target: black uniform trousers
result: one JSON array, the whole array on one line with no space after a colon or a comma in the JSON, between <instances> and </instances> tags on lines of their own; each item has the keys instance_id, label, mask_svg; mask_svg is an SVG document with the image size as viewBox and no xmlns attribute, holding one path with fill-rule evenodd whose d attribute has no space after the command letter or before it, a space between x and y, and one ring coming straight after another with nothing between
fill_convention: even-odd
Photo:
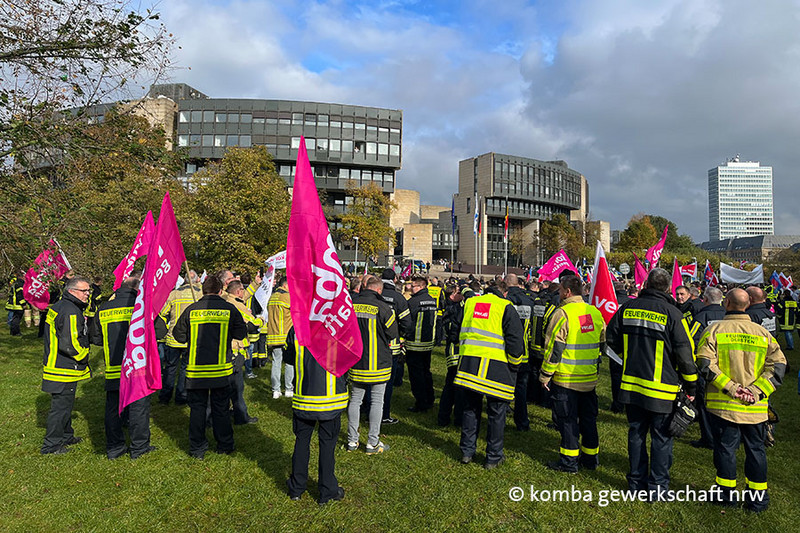
<instances>
[{"instance_id":1,"label":"black uniform trousers","mask_svg":"<svg viewBox=\"0 0 800 533\"><path fill-rule=\"evenodd\" d=\"M21 322L23 318L24 314L24 310L13 310L9 323L10 329L10 335L15 336L21 335Z\"/></svg>"},{"instance_id":2,"label":"black uniform trousers","mask_svg":"<svg viewBox=\"0 0 800 533\"><path fill-rule=\"evenodd\" d=\"M187 389L187 397L190 410L189 429L190 455L202 457L208 447L208 442L206 436L206 409L210 399L212 428L214 437L217 443L217 453L231 453L234 449L233 428L228 410L231 394L231 384L222 387L207 389Z\"/></svg>"},{"instance_id":3,"label":"black uniform trousers","mask_svg":"<svg viewBox=\"0 0 800 533\"><path fill-rule=\"evenodd\" d=\"M623 371L623 366L613 360L609 360L609 371L611 380L612 402L610 408L611 412L620 413L624 411L624 406L618 401Z\"/></svg>"},{"instance_id":4,"label":"black uniform trousers","mask_svg":"<svg viewBox=\"0 0 800 533\"><path fill-rule=\"evenodd\" d=\"M445 381L440 398L438 416L438 424L441 426L447 426L450 422L452 412L454 425L460 427L462 423L464 407L464 388L454 386L454 381L458 368L457 366L449 366L447 370Z\"/></svg>"},{"instance_id":5,"label":"black uniform trousers","mask_svg":"<svg viewBox=\"0 0 800 533\"><path fill-rule=\"evenodd\" d=\"M123 427L125 420L127 420L131 444L130 453L132 458L136 458L146 451L150 445L150 426L149 422L150 410L150 396L142 398L128 405L120 417L119 410L119 390L106 390L105 417L106 449L107 457L111 459L118 457L126 452L126 442Z\"/></svg>"},{"instance_id":6,"label":"black uniform trousers","mask_svg":"<svg viewBox=\"0 0 800 533\"><path fill-rule=\"evenodd\" d=\"M769 499L767 488L767 462L765 445L766 423L752 424L739 424L731 422L713 414L709 414L709 418L715 430L714 445L714 463L717 473L717 484L723 488L723 501L737 501L730 493L735 489L736 471L736 453L741 440L744 444L745 454L745 461L744 468L747 487L744 504L745 508L755 511L763 511L768 507ZM734 487L726 487L721 484L727 481L733 481Z\"/></svg>"},{"instance_id":7,"label":"black uniform trousers","mask_svg":"<svg viewBox=\"0 0 800 533\"><path fill-rule=\"evenodd\" d=\"M599 439L597 428L598 402L595 390L584 392L580 392L560 386L550 381L554 417L557 428L561 434L560 453L559 463L566 469L572 471L577 471L579 464L588 468L595 468L598 464Z\"/></svg>"},{"instance_id":8,"label":"black uniform trousers","mask_svg":"<svg viewBox=\"0 0 800 533\"><path fill-rule=\"evenodd\" d=\"M697 418L699 425L701 437L700 441L704 444L710 447L714 447L714 428L710 419L710 416L705 407L705 401L706 383L703 377L698 372L696 387L697 392L693 404L697 413Z\"/></svg>"},{"instance_id":9,"label":"black uniform trousers","mask_svg":"<svg viewBox=\"0 0 800 533\"><path fill-rule=\"evenodd\" d=\"M171 347L165 344L163 346L162 371L162 387L158 399L161 404L168 404L172 396L173 390L175 390L175 405L183 405L187 403L185 385L186 361L186 348Z\"/></svg>"},{"instance_id":10,"label":"black uniform trousers","mask_svg":"<svg viewBox=\"0 0 800 533\"><path fill-rule=\"evenodd\" d=\"M542 363L543 363L542 359L530 358L529 363L530 369L529 373L533 378L533 382L529 384L527 392L528 401L547 409L551 408L552 404L550 395L550 391L544 388L540 382L539 377Z\"/></svg>"},{"instance_id":11,"label":"black uniform trousers","mask_svg":"<svg viewBox=\"0 0 800 533\"><path fill-rule=\"evenodd\" d=\"M505 419L509 405L508 401L486 396L487 404L487 416L488 420L487 435L486 460L487 464L496 463L503 459ZM469 389L462 388L465 403L463 414L460 446L463 456L468 457L474 456L477 446L477 439L480 428L480 422L484 395Z\"/></svg>"},{"instance_id":12,"label":"black uniform trousers","mask_svg":"<svg viewBox=\"0 0 800 533\"><path fill-rule=\"evenodd\" d=\"M527 404L528 385L530 374L530 365L527 363L522 363L518 369L515 387L514 412L513 410L514 420L517 430L524 431L529 431L530 425Z\"/></svg>"},{"instance_id":13,"label":"black uniform trousers","mask_svg":"<svg viewBox=\"0 0 800 533\"><path fill-rule=\"evenodd\" d=\"M669 414L653 412L632 404L627 404L626 411L629 425L628 440L628 450L630 465L630 472L627 477L630 490L668 491L670 478L669 472L672 462L673 439L669 433ZM651 438L650 455L649 462L646 444L648 431Z\"/></svg>"},{"instance_id":14,"label":"black uniform trousers","mask_svg":"<svg viewBox=\"0 0 800 533\"><path fill-rule=\"evenodd\" d=\"M69 440L75 435L71 423L71 416L75 401L77 385L76 383L66 383L62 391L58 393L51 393L51 406L47 417L46 426L46 432L42 448L41 453L51 453L62 447Z\"/></svg>"},{"instance_id":15,"label":"black uniform trousers","mask_svg":"<svg viewBox=\"0 0 800 533\"><path fill-rule=\"evenodd\" d=\"M328 420L317 420L300 418L295 412L293 416L293 431L296 437L292 461L292 471L287 483L290 497L300 496L307 489L308 473L308 468L310 457L310 443L314 428L318 424L319 457L318 462L318 478L319 504L325 503L338 495L338 481L334 473L335 459L335 448L341 427L341 413L337 414L335 418Z\"/></svg>"},{"instance_id":16,"label":"black uniform trousers","mask_svg":"<svg viewBox=\"0 0 800 533\"><path fill-rule=\"evenodd\" d=\"M411 390L415 400L415 407L426 409L432 407L435 401L431 369L431 351L415 351L407 350L407 361L409 372L409 378Z\"/></svg>"}]
</instances>

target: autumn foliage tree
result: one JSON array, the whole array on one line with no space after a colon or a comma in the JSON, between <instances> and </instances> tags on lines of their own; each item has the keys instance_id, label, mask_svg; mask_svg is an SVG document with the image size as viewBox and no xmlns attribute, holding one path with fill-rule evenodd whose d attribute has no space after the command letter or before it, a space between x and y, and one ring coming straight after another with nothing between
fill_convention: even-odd
<instances>
[{"instance_id":1,"label":"autumn foliage tree","mask_svg":"<svg viewBox=\"0 0 800 533\"><path fill-rule=\"evenodd\" d=\"M346 194L353 198L352 204L348 206L345 214L341 216L342 229L340 234L342 238L347 239L359 238L359 249L367 256L380 256L395 245L395 233L389 222L392 211L397 208L396 204L388 198L376 184L371 183L363 187L351 187L347 189Z\"/></svg>"}]
</instances>

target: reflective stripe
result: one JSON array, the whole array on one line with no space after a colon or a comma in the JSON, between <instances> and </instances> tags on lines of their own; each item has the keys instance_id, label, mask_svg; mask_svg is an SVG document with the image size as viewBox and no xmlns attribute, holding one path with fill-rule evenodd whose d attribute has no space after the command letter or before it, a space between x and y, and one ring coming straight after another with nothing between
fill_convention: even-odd
<instances>
[{"instance_id":1,"label":"reflective stripe","mask_svg":"<svg viewBox=\"0 0 800 533\"><path fill-rule=\"evenodd\" d=\"M461 341L461 345L469 345L485 347L490 348L500 349L504 349L504 345L502 343L498 343L491 341L487 341L471 339L464 339Z\"/></svg>"},{"instance_id":2,"label":"reflective stripe","mask_svg":"<svg viewBox=\"0 0 800 533\"><path fill-rule=\"evenodd\" d=\"M504 338L503 336L487 330L479 328L473 327L466 327L461 329L461 333L472 333L500 340L500 341L504 342Z\"/></svg>"},{"instance_id":3,"label":"reflective stripe","mask_svg":"<svg viewBox=\"0 0 800 533\"><path fill-rule=\"evenodd\" d=\"M664 332L666 329L666 325L642 319L623 318L623 325L626 326L642 327L647 329L651 329L657 331Z\"/></svg>"},{"instance_id":4,"label":"reflective stripe","mask_svg":"<svg viewBox=\"0 0 800 533\"><path fill-rule=\"evenodd\" d=\"M685 374L681 374L682 379L686 382L696 382L698 378L697 374L688 374L690 375Z\"/></svg>"},{"instance_id":5,"label":"reflective stripe","mask_svg":"<svg viewBox=\"0 0 800 533\"><path fill-rule=\"evenodd\" d=\"M637 383L632 383L624 381L627 376L623 376L623 380L620 386L621 390L624 390L641 394L647 397L670 401L674 401L676 397L677 392L665 392L649 388Z\"/></svg>"},{"instance_id":6,"label":"reflective stripe","mask_svg":"<svg viewBox=\"0 0 800 533\"><path fill-rule=\"evenodd\" d=\"M715 480L717 485L722 486L720 487L735 488L736 486L736 480L734 479L727 479L716 476Z\"/></svg>"},{"instance_id":7,"label":"reflective stripe","mask_svg":"<svg viewBox=\"0 0 800 533\"><path fill-rule=\"evenodd\" d=\"M774 392L775 388L768 380L763 377L759 377L754 383L754 385L761 389L765 396L768 396Z\"/></svg>"},{"instance_id":8,"label":"reflective stripe","mask_svg":"<svg viewBox=\"0 0 800 533\"><path fill-rule=\"evenodd\" d=\"M748 479L748 478L744 478L748 488L752 490L767 490L767 482L754 482Z\"/></svg>"},{"instance_id":9,"label":"reflective stripe","mask_svg":"<svg viewBox=\"0 0 800 533\"><path fill-rule=\"evenodd\" d=\"M599 349L600 343L586 343L584 344L565 344L565 348L569 350L582 350Z\"/></svg>"},{"instance_id":10,"label":"reflective stripe","mask_svg":"<svg viewBox=\"0 0 800 533\"><path fill-rule=\"evenodd\" d=\"M580 449L582 454L591 455L597 455L599 452L599 447L593 448L587 448L581 445Z\"/></svg>"},{"instance_id":11,"label":"reflective stripe","mask_svg":"<svg viewBox=\"0 0 800 533\"><path fill-rule=\"evenodd\" d=\"M577 365L577 366L586 365L596 365L600 362L599 358L597 359L582 359L562 358L561 361L562 364Z\"/></svg>"},{"instance_id":12,"label":"reflective stripe","mask_svg":"<svg viewBox=\"0 0 800 533\"><path fill-rule=\"evenodd\" d=\"M559 451L561 455L564 455L570 457L577 457L581 454L580 453L579 449L568 449L561 447L560 447Z\"/></svg>"}]
</instances>

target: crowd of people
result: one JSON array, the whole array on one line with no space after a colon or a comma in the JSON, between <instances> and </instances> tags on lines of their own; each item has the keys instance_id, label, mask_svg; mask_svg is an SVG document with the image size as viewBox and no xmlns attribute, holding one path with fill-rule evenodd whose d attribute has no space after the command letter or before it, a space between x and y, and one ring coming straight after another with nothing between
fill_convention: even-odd
<instances>
[{"instance_id":1,"label":"crowd of people","mask_svg":"<svg viewBox=\"0 0 800 533\"><path fill-rule=\"evenodd\" d=\"M770 395L781 385L787 362L775 338L782 331L791 350L797 310L797 291L784 291L771 302L762 288L682 286L671 296L671 274L660 268L652 269L643 289L616 282L618 309L607 325L599 311L587 302L588 285L571 271L564 271L556 282L528 282L513 274L485 281L474 277L440 279L416 274L404 281L389 267L379 275L349 275L348 282L363 344L362 358L342 378L330 374L317 361L326 354L312 354L297 341L291 317L291 289L285 277L279 277L265 312L253 296L262 279L224 269L201 282L194 270L171 295L155 322L163 377L158 402L189 405L189 455L202 460L209 448L206 427L211 425L217 453L230 454L235 450L233 425L256 424L245 403L245 380L269 364L273 399L292 398L295 445L287 493L295 501L307 490L310 440L316 426L319 434L319 504L345 497L335 474L335 449L341 429L341 413L348 412L345 450L373 455L389 452L390 446L381 439L381 426L400 423L392 410L393 389L403 382L406 369L414 402L408 416L434 409L439 385L437 424L460 426L461 464L475 461L482 410L487 409L485 468L490 471L503 464L506 416L510 411L517 431L530 431L529 403L551 409L553 429L561 434L558 457L545 466L566 474L599 467L602 438L597 429L598 403L596 389L601 361L608 355L612 393L611 412L625 412L628 422L629 490L645 493L650 501L668 499L673 438L680 433L676 405L696 411L702 437L691 444L712 449L720 504L762 511L768 507L766 450ZM128 454L133 460L156 449L150 443L150 396L139 399L119 414L121 365L141 272L133 272L112 295L102 301L99 282L71 274L41 319L44 350L42 390L52 396L41 454L65 454L82 439L72 431L71 416L78 382L90 377L88 362L91 343L102 347L105 363L105 434L108 460ZM25 307L19 280L9 283L8 319L11 335L19 335ZM447 369L444 383L435 384L431 370L432 351L443 345ZM744 502L736 491L736 450L743 441L746 454ZM360 413L367 412L366 442L361 440Z\"/></svg>"}]
</instances>

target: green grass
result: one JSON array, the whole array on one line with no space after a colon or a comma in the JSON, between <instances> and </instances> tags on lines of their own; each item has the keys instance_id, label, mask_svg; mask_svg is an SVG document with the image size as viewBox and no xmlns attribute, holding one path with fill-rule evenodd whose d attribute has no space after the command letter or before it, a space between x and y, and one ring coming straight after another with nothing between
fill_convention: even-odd
<instances>
[{"instance_id":1,"label":"green grass","mask_svg":"<svg viewBox=\"0 0 800 533\"><path fill-rule=\"evenodd\" d=\"M768 450L771 508L760 516L700 503L612 503L603 508L596 502L598 491L626 489L626 423L624 417L601 410L599 420L601 468L571 476L548 472L543 464L557 457L559 435L545 428L550 412L529 405L533 430L517 434L509 418L505 443L507 464L489 473L478 464L460 465L457 428L438 429L434 411L418 416L405 411L412 403L408 382L395 392L393 412L402 423L384 428L382 438L393 449L381 456L337 450L336 474L346 490L345 500L319 508L316 503L316 436L313 441L309 491L299 503L290 501L285 490L293 444L290 399L271 400L267 369L260 369L258 379L246 381L246 395L251 415L261 418L257 425L235 427L237 453L230 457L208 453L204 462L188 458L188 407L152 405L152 442L158 450L134 462L126 457L108 462L104 454L102 354L92 351L94 378L80 385L73 420L75 432L86 439L64 456L39 456L50 396L40 392L42 346L31 329L21 338L10 338L5 330L0 337L0 531L426 531L458 530L463 531L690 531L793 530L800 521L800 486L796 374L791 373L773 399L782 420L777 429L778 446ZM711 451L693 449L687 442L697 437L696 425L675 444L671 488L707 489L714 480ZM570 486L594 492L593 503L561 503L511 502L507 494L513 486L568 490ZM434 354L434 381L438 394L445 374L442 352ZM599 393L601 409L610 404L607 366L602 373ZM477 460L482 463L485 442L481 437ZM739 489L744 478L740 449ZM789 354L794 369L799 367L796 354ZM362 422L362 444L367 435ZM344 442L345 415L340 443Z\"/></svg>"}]
</instances>

